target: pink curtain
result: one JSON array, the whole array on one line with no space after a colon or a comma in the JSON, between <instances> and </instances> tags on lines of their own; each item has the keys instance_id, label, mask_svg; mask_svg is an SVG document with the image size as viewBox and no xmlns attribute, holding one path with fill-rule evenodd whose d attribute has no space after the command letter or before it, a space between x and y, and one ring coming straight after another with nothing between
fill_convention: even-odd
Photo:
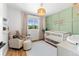
<instances>
[{"instance_id":1,"label":"pink curtain","mask_svg":"<svg viewBox=\"0 0 79 59\"><path fill-rule=\"evenodd\" d=\"M44 34L42 30L44 29L43 26L44 26L43 23L44 17L40 17L40 30L39 35L39 39L43 39L44 38Z\"/></svg>"},{"instance_id":2,"label":"pink curtain","mask_svg":"<svg viewBox=\"0 0 79 59\"><path fill-rule=\"evenodd\" d=\"M25 37L27 34L27 13L26 15L23 11L22 14L22 35Z\"/></svg>"}]
</instances>

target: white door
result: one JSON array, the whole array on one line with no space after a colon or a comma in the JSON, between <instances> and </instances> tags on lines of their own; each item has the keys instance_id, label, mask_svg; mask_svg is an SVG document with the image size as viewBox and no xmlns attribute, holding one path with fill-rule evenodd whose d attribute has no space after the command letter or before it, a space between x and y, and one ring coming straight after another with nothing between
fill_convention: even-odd
<instances>
[{"instance_id":1,"label":"white door","mask_svg":"<svg viewBox=\"0 0 79 59\"><path fill-rule=\"evenodd\" d=\"M29 17L28 16L27 23L27 34L31 34L30 35L32 42L34 40L38 40L39 38L39 27L40 29L39 25L40 27L40 22L39 17L33 16Z\"/></svg>"}]
</instances>

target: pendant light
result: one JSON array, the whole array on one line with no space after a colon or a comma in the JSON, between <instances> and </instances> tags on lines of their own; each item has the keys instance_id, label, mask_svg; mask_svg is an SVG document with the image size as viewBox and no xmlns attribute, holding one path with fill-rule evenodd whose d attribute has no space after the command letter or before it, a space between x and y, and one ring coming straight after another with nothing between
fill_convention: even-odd
<instances>
[{"instance_id":1,"label":"pendant light","mask_svg":"<svg viewBox=\"0 0 79 59\"><path fill-rule=\"evenodd\" d=\"M42 4L41 2L40 7L37 11L38 15L41 16L45 16L46 12L45 8L43 6L43 2Z\"/></svg>"}]
</instances>

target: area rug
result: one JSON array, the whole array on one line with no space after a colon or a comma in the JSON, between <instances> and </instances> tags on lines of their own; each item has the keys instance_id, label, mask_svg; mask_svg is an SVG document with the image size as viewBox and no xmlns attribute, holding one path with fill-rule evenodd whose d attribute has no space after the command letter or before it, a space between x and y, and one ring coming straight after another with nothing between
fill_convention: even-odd
<instances>
[{"instance_id":1,"label":"area rug","mask_svg":"<svg viewBox=\"0 0 79 59\"><path fill-rule=\"evenodd\" d=\"M28 51L26 51L28 57L29 56L57 56L57 48L56 48L49 44L43 41L40 41L32 43L32 49Z\"/></svg>"}]
</instances>

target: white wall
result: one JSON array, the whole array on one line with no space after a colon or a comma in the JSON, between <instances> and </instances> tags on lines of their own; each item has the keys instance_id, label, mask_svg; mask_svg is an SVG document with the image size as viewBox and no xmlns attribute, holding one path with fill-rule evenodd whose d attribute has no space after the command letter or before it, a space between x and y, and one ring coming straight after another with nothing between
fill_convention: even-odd
<instances>
[{"instance_id":1,"label":"white wall","mask_svg":"<svg viewBox=\"0 0 79 59\"><path fill-rule=\"evenodd\" d=\"M8 30L13 31L19 30L21 33L22 25L22 20L21 11L13 8L12 7L8 7L8 18L9 22L8 20L9 28L10 29Z\"/></svg>"},{"instance_id":2,"label":"white wall","mask_svg":"<svg viewBox=\"0 0 79 59\"><path fill-rule=\"evenodd\" d=\"M8 49L8 31L6 34L6 30L4 33L3 29L4 21L3 23L3 18L6 18L7 20L7 5L5 4L1 4L0 2L0 43L2 41L6 43L6 45L0 49L1 53L0 51L0 55L5 55Z\"/></svg>"},{"instance_id":3,"label":"white wall","mask_svg":"<svg viewBox=\"0 0 79 59\"><path fill-rule=\"evenodd\" d=\"M0 41L4 41L4 38L3 37L4 37L4 34L3 34L3 18L6 18L7 19L7 5L6 4L2 4L0 3ZM7 40L8 38L6 38L5 42L9 41ZM1 37L3 38L1 39ZM2 37L3 36L3 37Z\"/></svg>"},{"instance_id":4,"label":"white wall","mask_svg":"<svg viewBox=\"0 0 79 59\"><path fill-rule=\"evenodd\" d=\"M6 18L7 18L7 4L4 3L3 6L3 17Z\"/></svg>"},{"instance_id":5,"label":"white wall","mask_svg":"<svg viewBox=\"0 0 79 59\"><path fill-rule=\"evenodd\" d=\"M2 14L3 10L3 4L0 3L0 43L2 40L2 25L3 27L2 23L2 19L3 15L2 16L3 12Z\"/></svg>"},{"instance_id":6,"label":"white wall","mask_svg":"<svg viewBox=\"0 0 79 59\"><path fill-rule=\"evenodd\" d=\"M8 30L4 31L3 32L3 42L7 43L6 44L3 49L2 52L3 50L3 55L6 55L8 48ZM3 20L3 26L9 27L8 26L8 21L7 17L8 19L7 14L7 4L3 4L3 18L7 19L7 21L5 23Z\"/></svg>"}]
</instances>

